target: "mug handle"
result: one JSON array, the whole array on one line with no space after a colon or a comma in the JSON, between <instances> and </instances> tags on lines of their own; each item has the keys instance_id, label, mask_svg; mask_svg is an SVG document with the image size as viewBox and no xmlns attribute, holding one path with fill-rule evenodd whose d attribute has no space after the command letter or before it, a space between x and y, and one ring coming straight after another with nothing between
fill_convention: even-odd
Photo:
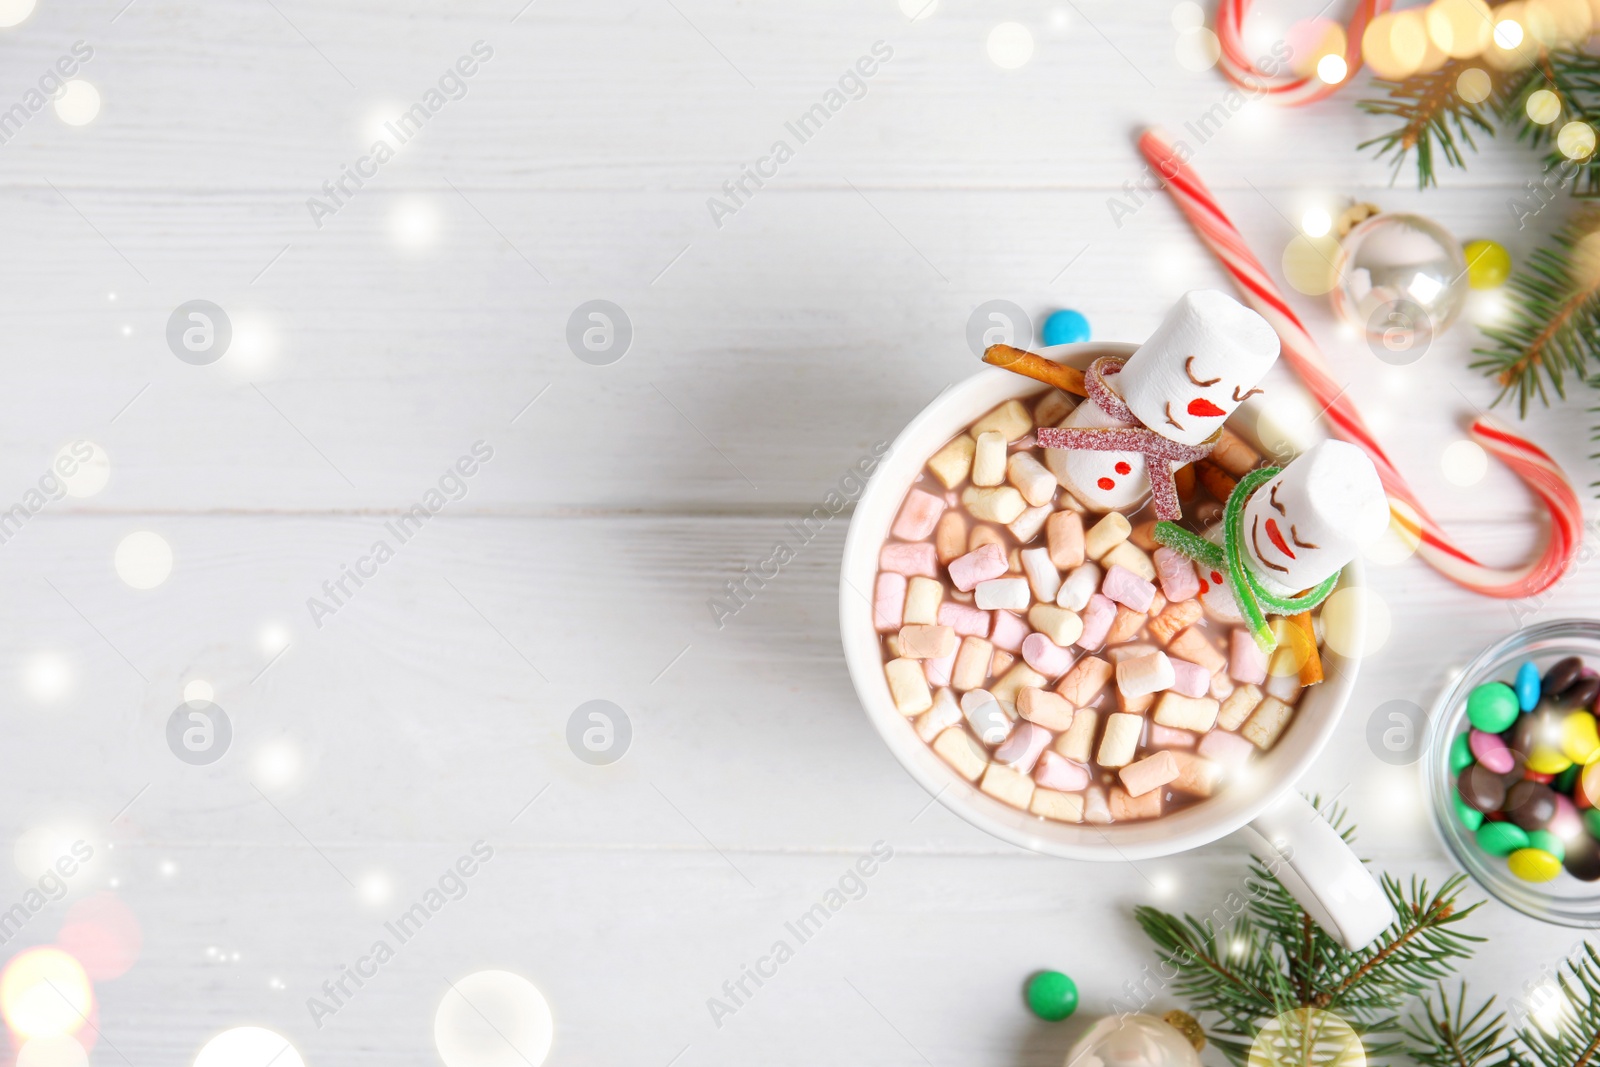
<instances>
[{"instance_id":1,"label":"mug handle","mask_svg":"<svg viewBox=\"0 0 1600 1067\"><path fill-rule=\"evenodd\" d=\"M1266 849L1266 857L1280 860L1274 875L1319 926L1350 951L1360 950L1374 940L1397 918L1381 886L1328 821L1294 789L1288 789L1244 830Z\"/></svg>"}]
</instances>

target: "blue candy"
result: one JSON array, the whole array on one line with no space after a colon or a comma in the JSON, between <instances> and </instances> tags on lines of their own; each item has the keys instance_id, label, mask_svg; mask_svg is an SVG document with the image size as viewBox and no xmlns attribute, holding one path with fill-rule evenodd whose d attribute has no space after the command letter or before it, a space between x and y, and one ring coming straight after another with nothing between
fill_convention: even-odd
<instances>
[{"instance_id":1,"label":"blue candy","mask_svg":"<svg viewBox=\"0 0 1600 1067\"><path fill-rule=\"evenodd\" d=\"M1042 326L1041 339L1044 346L1086 342L1091 336L1088 320L1079 312L1064 308L1049 315Z\"/></svg>"},{"instance_id":2,"label":"blue candy","mask_svg":"<svg viewBox=\"0 0 1600 1067\"><path fill-rule=\"evenodd\" d=\"M1526 661L1519 667L1515 680L1514 687L1520 708L1524 712L1531 712L1538 704L1541 693L1541 679L1539 671L1532 661Z\"/></svg>"}]
</instances>

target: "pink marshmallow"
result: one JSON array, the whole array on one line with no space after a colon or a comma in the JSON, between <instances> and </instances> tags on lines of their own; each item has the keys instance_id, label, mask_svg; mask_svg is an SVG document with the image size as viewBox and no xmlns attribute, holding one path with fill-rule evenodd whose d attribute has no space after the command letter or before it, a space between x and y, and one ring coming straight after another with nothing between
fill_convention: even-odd
<instances>
[{"instance_id":1,"label":"pink marshmallow","mask_svg":"<svg viewBox=\"0 0 1600 1067\"><path fill-rule=\"evenodd\" d=\"M1152 722L1149 728L1149 746L1157 748L1194 748L1198 740L1196 735L1191 731L1162 726Z\"/></svg>"},{"instance_id":2,"label":"pink marshmallow","mask_svg":"<svg viewBox=\"0 0 1600 1067\"><path fill-rule=\"evenodd\" d=\"M1208 696L1211 685L1211 675L1204 667L1173 657L1171 661L1174 675L1174 680L1171 689L1185 696L1198 698Z\"/></svg>"},{"instance_id":3,"label":"pink marshmallow","mask_svg":"<svg viewBox=\"0 0 1600 1067\"><path fill-rule=\"evenodd\" d=\"M875 628L879 633L896 632L901 626L908 581L904 575L890 572L881 572L877 577L875 589L873 611Z\"/></svg>"},{"instance_id":4,"label":"pink marshmallow","mask_svg":"<svg viewBox=\"0 0 1600 1067\"><path fill-rule=\"evenodd\" d=\"M1039 757L1034 774L1035 782L1042 787L1064 792L1075 792L1085 788L1089 780L1088 772L1084 767L1067 759L1054 751L1046 750Z\"/></svg>"},{"instance_id":5,"label":"pink marshmallow","mask_svg":"<svg viewBox=\"0 0 1600 1067\"><path fill-rule=\"evenodd\" d=\"M934 578L938 576L938 563L935 545L929 542L905 543L891 542L885 544L880 553L880 570L893 572L906 576L923 576Z\"/></svg>"},{"instance_id":6,"label":"pink marshmallow","mask_svg":"<svg viewBox=\"0 0 1600 1067\"><path fill-rule=\"evenodd\" d=\"M892 535L907 541L919 541L930 536L946 506L942 498L918 489L912 489L907 496L891 531Z\"/></svg>"},{"instance_id":7,"label":"pink marshmallow","mask_svg":"<svg viewBox=\"0 0 1600 1067\"><path fill-rule=\"evenodd\" d=\"M1025 639L1030 632L1028 624L1020 617L1008 611L994 611L991 634L989 639L997 648L1012 652L1020 652Z\"/></svg>"},{"instance_id":8,"label":"pink marshmallow","mask_svg":"<svg viewBox=\"0 0 1600 1067\"><path fill-rule=\"evenodd\" d=\"M1091 596L1087 605L1081 615L1083 630L1076 644L1083 649L1091 651L1098 649L1104 642L1112 624L1116 617L1117 605L1104 595L1097 593Z\"/></svg>"},{"instance_id":9,"label":"pink marshmallow","mask_svg":"<svg viewBox=\"0 0 1600 1067\"><path fill-rule=\"evenodd\" d=\"M1121 565L1115 564L1108 568L1102 581L1101 592L1108 598L1138 612L1147 612L1155 599L1156 589L1154 584L1140 577Z\"/></svg>"},{"instance_id":10,"label":"pink marshmallow","mask_svg":"<svg viewBox=\"0 0 1600 1067\"><path fill-rule=\"evenodd\" d=\"M1118 773L1128 794L1134 797L1141 796L1169 783L1177 778L1180 773L1177 763L1170 752L1161 750L1124 767Z\"/></svg>"},{"instance_id":11,"label":"pink marshmallow","mask_svg":"<svg viewBox=\"0 0 1600 1067\"><path fill-rule=\"evenodd\" d=\"M948 566L950 578L957 589L963 592L971 591L979 582L1000 577L1009 571L1009 561L1005 551L999 544L989 543L951 561ZM932 544L926 545L931 555L934 550ZM886 545L885 551L892 546Z\"/></svg>"},{"instance_id":12,"label":"pink marshmallow","mask_svg":"<svg viewBox=\"0 0 1600 1067\"><path fill-rule=\"evenodd\" d=\"M1052 738L1049 731L1027 720L1020 720L1015 726L1007 739L994 753L994 759L1023 774L1029 773Z\"/></svg>"},{"instance_id":13,"label":"pink marshmallow","mask_svg":"<svg viewBox=\"0 0 1600 1067\"><path fill-rule=\"evenodd\" d=\"M1024 640L1021 647L1023 659L1032 668L1049 679L1054 679L1064 674L1073 664L1075 657L1071 651L1055 644L1042 633L1031 633Z\"/></svg>"},{"instance_id":14,"label":"pink marshmallow","mask_svg":"<svg viewBox=\"0 0 1600 1067\"><path fill-rule=\"evenodd\" d=\"M1199 593L1199 580L1191 560L1172 549L1162 546L1153 552L1153 561L1157 569L1162 593L1169 602L1179 602L1193 598Z\"/></svg>"},{"instance_id":15,"label":"pink marshmallow","mask_svg":"<svg viewBox=\"0 0 1600 1067\"><path fill-rule=\"evenodd\" d=\"M1266 653L1261 650L1252 636L1245 629L1233 629L1230 634L1229 676L1238 683L1261 684L1265 681L1268 663Z\"/></svg>"},{"instance_id":16,"label":"pink marshmallow","mask_svg":"<svg viewBox=\"0 0 1600 1067\"><path fill-rule=\"evenodd\" d=\"M951 626L960 635L988 638L991 623L990 613L955 601L944 601L939 605L937 619L939 624Z\"/></svg>"},{"instance_id":17,"label":"pink marshmallow","mask_svg":"<svg viewBox=\"0 0 1600 1067\"><path fill-rule=\"evenodd\" d=\"M1214 729L1203 735L1196 749L1200 755L1229 767L1237 767L1248 761L1256 747L1249 741L1235 733L1218 729Z\"/></svg>"},{"instance_id":18,"label":"pink marshmallow","mask_svg":"<svg viewBox=\"0 0 1600 1067\"><path fill-rule=\"evenodd\" d=\"M945 657L925 659L923 662L925 675L931 687L938 688L950 685L953 668L957 652Z\"/></svg>"}]
</instances>

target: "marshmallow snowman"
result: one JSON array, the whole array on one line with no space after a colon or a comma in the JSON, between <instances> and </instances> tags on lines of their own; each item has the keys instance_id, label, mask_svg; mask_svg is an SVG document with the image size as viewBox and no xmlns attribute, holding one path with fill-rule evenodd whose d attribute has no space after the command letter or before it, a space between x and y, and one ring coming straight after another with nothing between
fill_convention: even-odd
<instances>
[{"instance_id":1,"label":"marshmallow snowman","mask_svg":"<svg viewBox=\"0 0 1600 1067\"><path fill-rule=\"evenodd\" d=\"M1144 344L1126 362L1119 373L1105 377L1108 387L1121 396L1137 421L1127 422L1108 414L1091 401L1081 402L1061 425L1065 427L1104 428L1145 427L1183 446L1199 445L1217 431L1243 400L1260 391L1256 386L1279 356L1279 338L1264 318L1217 289L1186 292ZM1060 484L1093 511L1127 510L1137 504L1150 490L1146 459L1142 453L1049 448L1045 460Z\"/></svg>"},{"instance_id":2,"label":"marshmallow snowman","mask_svg":"<svg viewBox=\"0 0 1600 1067\"><path fill-rule=\"evenodd\" d=\"M1271 594L1287 597L1318 585L1351 561L1362 548L1379 538L1388 527L1390 512L1383 486L1373 463L1359 447L1339 440L1324 440L1301 455L1253 492L1243 508L1243 561Z\"/></svg>"}]
</instances>

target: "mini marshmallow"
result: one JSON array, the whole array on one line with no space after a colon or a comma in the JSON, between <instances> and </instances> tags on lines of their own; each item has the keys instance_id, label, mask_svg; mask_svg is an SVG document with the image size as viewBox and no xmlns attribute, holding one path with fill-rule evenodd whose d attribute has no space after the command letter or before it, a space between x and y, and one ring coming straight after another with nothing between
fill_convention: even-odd
<instances>
[{"instance_id":1,"label":"mini marshmallow","mask_svg":"<svg viewBox=\"0 0 1600 1067\"><path fill-rule=\"evenodd\" d=\"M1035 598L1042 602L1050 602L1055 600L1061 585L1061 577L1055 566L1051 561L1048 549L1037 547L1023 550L1021 556L1024 571L1031 589Z\"/></svg>"},{"instance_id":2,"label":"mini marshmallow","mask_svg":"<svg viewBox=\"0 0 1600 1067\"><path fill-rule=\"evenodd\" d=\"M874 590L873 613L875 629L881 633L897 632L902 624L904 605L907 594L907 580L905 576L892 572L880 572L877 576Z\"/></svg>"},{"instance_id":3,"label":"mini marshmallow","mask_svg":"<svg viewBox=\"0 0 1600 1067\"><path fill-rule=\"evenodd\" d=\"M1156 700L1157 693L1150 693L1132 696L1117 691L1117 710L1121 713L1133 715L1144 716Z\"/></svg>"},{"instance_id":4,"label":"mini marshmallow","mask_svg":"<svg viewBox=\"0 0 1600 1067\"><path fill-rule=\"evenodd\" d=\"M1293 707L1274 697L1268 696L1255 708L1250 717L1240 729L1239 734L1263 751L1270 749L1275 743L1292 718L1294 711Z\"/></svg>"},{"instance_id":5,"label":"mini marshmallow","mask_svg":"<svg viewBox=\"0 0 1600 1067\"><path fill-rule=\"evenodd\" d=\"M1117 613L1117 605L1104 595L1097 593L1092 595L1085 610L1081 616L1082 632L1076 642L1080 647L1090 651L1097 649L1103 645Z\"/></svg>"},{"instance_id":6,"label":"mini marshmallow","mask_svg":"<svg viewBox=\"0 0 1600 1067\"><path fill-rule=\"evenodd\" d=\"M946 506L943 498L913 487L909 492L891 529L892 535L907 541L920 541L928 537L934 530Z\"/></svg>"},{"instance_id":7,"label":"mini marshmallow","mask_svg":"<svg viewBox=\"0 0 1600 1067\"><path fill-rule=\"evenodd\" d=\"M1242 684L1221 702L1216 725L1224 730L1235 731L1239 729L1254 710L1260 704L1264 697L1260 689L1255 684Z\"/></svg>"},{"instance_id":8,"label":"mini marshmallow","mask_svg":"<svg viewBox=\"0 0 1600 1067\"><path fill-rule=\"evenodd\" d=\"M989 613L964 604L948 601L939 605L936 623L949 626L959 635L987 638L991 627L991 617Z\"/></svg>"},{"instance_id":9,"label":"mini marshmallow","mask_svg":"<svg viewBox=\"0 0 1600 1067\"><path fill-rule=\"evenodd\" d=\"M909 717L925 711L932 706L933 700L921 664L917 660L905 658L895 658L885 665L886 676L891 695L899 712Z\"/></svg>"},{"instance_id":10,"label":"mini marshmallow","mask_svg":"<svg viewBox=\"0 0 1600 1067\"><path fill-rule=\"evenodd\" d=\"M1211 674L1202 666L1180 659L1172 659L1174 678L1171 688L1173 692L1186 696L1198 698L1207 696L1211 688Z\"/></svg>"},{"instance_id":11,"label":"mini marshmallow","mask_svg":"<svg viewBox=\"0 0 1600 1067\"><path fill-rule=\"evenodd\" d=\"M1143 612L1117 605L1114 618L1104 641L1111 646L1132 640L1144 628L1147 617Z\"/></svg>"},{"instance_id":12,"label":"mini marshmallow","mask_svg":"<svg viewBox=\"0 0 1600 1067\"><path fill-rule=\"evenodd\" d=\"M965 636L959 646L950 682L951 687L959 692L979 689L987 681L993 646L989 641L973 636Z\"/></svg>"},{"instance_id":13,"label":"mini marshmallow","mask_svg":"<svg viewBox=\"0 0 1600 1067\"><path fill-rule=\"evenodd\" d=\"M949 688L941 688L935 693L932 707L923 713L916 719L915 728L918 735L924 742L930 743L944 730L960 721L963 717L959 704Z\"/></svg>"},{"instance_id":14,"label":"mini marshmallow","mask_svg":"<svg viewBox=\"0 0 1600 1067\"><path fill-rule=\"evenodd\" d=\"M1118 786L1111 789L1108 801L1108 809L1113 821L1133 821L1159 817L1162 812L1162 803L1163 791L1156 788L1137 797L1132 796L1123 788Z\"/></svg>"},{"instance_id":15,"label":"mini marshmallow","mask_svg":"<svg viewBox=\"0 0 1600 1067\"><path fill-rule=\"evenodd\" d=\"M1057 488L1055 477L1028 452L1020 451L1011 454L1006 463L1006 480L1020 491L1030 506L1041 506L1052 502Z\"/></svg>"},{"instance_id":16,"label":"mini marshmallow","mask_svg":"<svg viewBox=\"0 0 1600 1067\"><path fill-rule=\"evenodd\" d=\"M1053 751L1048 750L1039 754L1034 771L1035 782L1041 787L1066 792L1074 792L1084 789L1090 778L1086 769Z\"/></svg>"},{"instance_id":17,"label":"mini marshmallow","mask_svg":"<svg viewBox=\"0 0 1600 1067\"><path fill-rule=\"evenodd\" d=\"M1075 657L1071 651L1056 644L1048 637L1042 633L1035 632L1028 635L1023 641L1021 650L1024 661L1031 667L1047 678L1059 678L1071 668Z\"/></svg>"},{"instance_id":18,"label":"mini marshmallow","mask_svg":"<svg viewBox=\"0 0 1600 1067\"><path fill-rule=\"evenodd\" d=\"M1227 768L1235 768L1241 766L1250 759L1255 750L1251 743L1237 734L1220 729L1216 729L1206 734L1200 741L1197 747L1198 754Z\"/></svg>"},{"instance_id":19,"label":"mini marshmallow","mask_svg":"<svg viewBox=\"0 0 1600 1067\"><path fill-rule=\"evenodd\" d=\"M1290 705L1297 703L1303 690L1296 674L1274 675L1270 673L1263 687L1267 695Z\"/></svg>"},{"instance_id":20,"label":"mini marshmallow","mask_svg":"<svg viewBox=\"0 0 1600 1067\"><path fill-rule=\"evenodd\" d=\"M1102 655L1111 662L1114 666L1126 660L1149 655L1159 650L1155 646L1147 643L1128 643L1103 650Z\"/></svg>"},{"instance_id":21,"label":"mini marshmallow","mask_svg":"<svg viewBox=\"0 0 1600 1067\"><path fill-rule=\"evenodd\" d=\"M1221 701L1225 700L1232 694L1235 689L1234 683L1224 671L1218 671L1211 675L1207 693L1214 699Z\"/></svg>"},{"instance_id":22,"label":"mini marshmallow","mask_svg":"<svg viewBox=\"0 0 1600 1067\"><path fill-rule=\"evenodd\" d=\"M1012 729L1013 720L1001 703L988 690L974 689L963 694L959 700L964 715L973 732L984 744L992 746L1002 743L1009 735Z\"/></svg>"},{"instance_id":23,"label":"mini marshmallow","mask_svg":"<svg viewBox=\"0 0 1600 1067\"><path fill-rule=\"evenodd\" d=\"M1230 650L1227 673L1237 682L1259 685L1267 680L1267 657L1251 635L1244 629L1233 629L1230 635Z\"/></svg>"},{"instance_id":24,"label":"mini marshmallow","mask_svg":"<svg viewBox=\"0 0 1600 1067\"><path fill-rule=\"evenodd\" d=\"M975 435L983 432L994 431L999 432L1006 441L1017 441L1035 428L1025 406L1018 399L1011 399L998 406L973 424L971 432Z\"/></svg>"},{"instance_id":25,"label":"mini marshmallow","mask_svg":"<svg viewBox=\"0 0 1600 1067\"><path fill-rule=\"evenodd\" d=\"M1072 570L1063 581L1056 599L1057 605L1076 612L1084 611L1092 595L1098 591L1103 573L1096 563L1086 562Z\"/></svg>"},{"instance_id":26,"label":"mini marshmallow","mask_svg":"<svg viewBox=\"0 0 1600 1067\"><path fill-rule=\"evenodd\" d=\"M1031 600L1029 587L1026 579L1016 578L997 578L978 583L974 589L976 606L983 610L1026 610Z\"/></svg>"},{"instance_id":27,"label":"mini marshmallow","mask_svg":"<svg viewBox=\"0 0 1600 1067\"><path fill-rule=\"evenodd\" d=\"M1016 658L1011 652L1001 650L997 648L993 654L989 671L990 677L999 677L1013 664Z\"/></svg>"},{"instance_id":28,"label":"mini marshmallow","mask_svg":"<svg viewBox=\"0 0 1600 1067\"><path fill-rule=\"evenodd\" d=\"M1154 582L1158 573L1149 555L1129 541L1123 541L1099 558L1101 567L1121 566L1145 581Z\"/></svg>"},{"instance_id":29,"label":"mini marshmallow","mask_svg":"<svg viewBox=\"0 0 1600 1067\"><path fill-rule=\"evenodd\" d=\"M1020 651L1023 642L1029 632L1029 627L1020 617L1005 611L995 611L989 640L997 647L1014 653Z\"/></svg>"},{"instance_id":30,"label":"mini marshmallow","mask_svg":"<svg viewBox=\"0 0 1600 1067\"><path fill-rule=\"evenodd\" d=\"M1050 732L1032 722L1024 720L1017 723L1008 738L994 753L994 760L1024 774L1029 774L1051 740Z\"/></svg>"},{"instance_id":31,"label":"mini marshmallow","mask_svg":"<svg viewBox=\"0 0 1600 1067\"><path fill-rule=\"evenodd\" d=\"M1084 621L1077 613L1049 604L1035 604L1028 611L1028 623L1032 628L1045 636L1052 642L1065 648L1079 642L1084 629Z\"/></svg>"},{"instance_id":32,"label":"mini marshmallow","mask_svg":"<svg viewBox=\"0 0 1600 1067\"><path fill-rule=\"evenodd\" d=\"M1056 687L1056 692L1076 707L1081 708L1088 707L1114 675L1114 667L1104 659L1090 655L1080 659Z\"/></svg>"},{"instance_id":33,"label":"mini marshmallow","mask_svg":"<svg viewBox=\"0 0 1600 1067\"><path fill-rule=\"evenodd\" d=\"M1001 485L1004 480L1006 461L1006 441L999 432L990 431L976 434L976 447L971 472L971 479L975 486L993 487Z\"/></svg>"},{"instance_id":34,"label":"mini marshmallow","mask_svg":"<svg viewBox=\"0 0 1600 1067\"><path fill-rule=\"evenodd\" d=\"M1048 730L1059 732L1069 729L1075 713L1073 705L1060 695L1035 687L1026 687L1018 690L1016 704L1019 716Z\"/></svg>"},{"instance_id":35,"label":"mini marshmallow","mask_svg":"<svg viewBox=\"0 0 1600 1067\"><path fill-rule=\"evenodd\" d=\"M1027 507L1025 499L1013 486L1000 486L993 488L969 487L962 492L962 504L973 517L982 521L1007 524L1015 520Z\"/></svg>"},{"instance_id":36,"label":"mini marshmallow","mask_svg":"<svg viewBox=\"0 0 1600 1067\"><path fill-rule=\"evenodd\" d=\"M1038 786L1034 792L1028 809L1030 813L1050 820L1068 823L1081 823L1084 819L1084 798L1081 794L1073 792L1063 792Z\"/></svg>"},{"instance_id":37,"label":"mini marshmallow","mask_svg":"<svg viewBox=\"0 0 1600 1067\"><path fill-rule=\"evenodd\" d=\"M1219 703L1208 697L1192 697L1169 691L1163 693L1156 705L1152 718L1154 722L1166 727L1204 733L1215 725L1219 714Z\"/></svg>"},{"instance_id":38,"label":"mini marshmallow","mask_svg":"<svg viewBox=\"0 0 1600 1067\"><path fill-rule=\"evenodd\" d=\"M950 685L956 656L954 652L946 656L930 658L923 660L924 672L930 686L938 687Z\"/></svg>"},{"instance_id":39,"label":"mini marshmallow","mask_svg":"<svg viewBox=\"0 0 1600 1067\"><path fill-rule=\"evenodd\" d=\"M1044 526L1049 517L1053 512L1051 505L1045 504L1024 511L1014 520L1008 524L1007 528L1018 542L1025 544L1033 540Z\"/></svg>"},{"instance_id":40,"label":"mini marshmallow","mask_svg":"<svg viewBox=\"0 0 1600 1067\"><path fill-rule=\"evenodd\" d=\"M1100 590L1106 597L1141 613L1148 612L1156 594L1156 587L1149 581L1141 578L1130 570L1118 564L1113 564L1107 570Z\"/></svg>"},{"instance_id":41,"label":"mini marshmallow","mask_svg":"<svg viewBox=\"0 0 1600 1067\"><path fill-rule=\"evenodd\" d=\"M943 598L944 590L943 584L935 579L919 576L910 579L904 601L903 620L906 624L933 625L938 623L938 611Z\"/></svg>"},{"instance_id":42,"label":"mini marshmallow","mask_svg":"<svg viewBox=\"0 0 1600 1067\"><path fill-rule=\"evenodd\" d=\"M1099 560L1107 553L1126 540L1131 532L1131 525L1125 516L1118 512L1110 512L1085 533L1085 554L1089 559Z\"/></svg>"},{"instance_id":43,"label":"mini marshmallow","mask_svg":"<svg viewBox=\"0 0 1600 1067\"><path fill-rule=\"evenodd\" d=\"M983 792L1003 802L1024 810L1029 806L1035 787L1031 778L1001 763L989 763L979 787Z\"/></svg>"},{"instance_id":44,"label":"mini marshmallow","mask_svg":"<svg viewBox=\"0 0 1600 1067\"><path fill-rule=\"evenodd\" d=\"M972 736L959 726L952 726L938 735L932 743L932 749L959 774L968 781L976 781L988 765L987 751Z\"/></svg>"},{"instance_id":45,"label":"mini marshmallow","mask_svg":"<svg viewBox=\"0 0 1600 1067\"><path fill-rule=\"evenodd\" d=\"M1197 599L1189 599L1177 602L1170 603L1148 623L1148 630L1151 637L1162 644L1168 643L1178 633L1186 629L1201 618L1203 609Z\"/></svg>"},{"instance_id":46,"label":"mini marshmallow","mask_svg":"<svg viewBox=\"0 0 1600 1067\"><path fill-rule=\"evenodd\" d=\"M1211 797L1222 779L1224 771L1222 766L1206 758L1187 752L1173 751L1171 755L1179 768L1178 776L1169 783L1173 790L1201 797Z\"/></svg>"},{"instance_id":47,"label":"mini marshmallow","mask_svg":"<svg viewBox=\"0 0 1600 1067\"><path fill-rule=\"evenodd\" d=\"M1105 728L1095 760L1105 768L1119 768L1127 765L1133 761L1145 724L1144 717L1135 714L1113 713L1107 717Z\"/></svg>"},{"instance_id":48,"label":"mini marshmallow","mask_svg":"<svg viewBox=\"0 0 1600 1067\"><path fill-rule=\"evenodd\" d=\"M1024 663L1018 663L1011 666L1000 679L989 688L996 699L1013 706L1020 690L1029 687L1042 687L1048 680Z\"/></svg>"},{"instance_id":49,"label":"mini marshmallow","mask_svg":"<svg viewBox=\"0 0 1600 1067\"><path fill-rule=\"evenodd\" d=\"M1058 389L1051 389L1045 393L1035 406L1033 417L1035 426L1054 426L1072 410L1075 404L1067 395Z\"/></svg>"},{"instance_id":50,"label":"mini marshmallow","mask_svg":"<svg viewBox=\"0 0 1600 1067\"><path fill-rule=\"evenodd\" d=\"M926 542L905 543L899 542L888 542L880 550L880 571L888 571L908 576L938 577L938 563L934 545Z\"/></svg>"},{"instance_id":51,"label":"mini marshmallow","mask_svg":"<svg viewBox=\"0 0 1600 1067\"><path fill-rule=\"evenodd\" d=\"M1081 709L1076 712L1069 728L1054 743L1054 751L1066 758L1084 764L1089 763L1099 717L1098 712L1090 709Z\"/></svg>"},{"instance_id":52,"label":"mini marshmallow","mask_svg":"<svg viewBox=\"0 0 1600 1067\"><path fill-rule=\"evenodd\" d=\"M1165 654L1158 651L1124 660L1116 665L1116 678L1119 691L1127 697L1138 697L1168 689L1172 686L1174 678L1172 663Z\"/></svg>"},{"instance_id":53,"label":"mini marshmallow","mask_svg":"<svg viewBox=\"0 0 1600 1067\"><path fill-rule=\"evenodd\" d=\"M1188 601L1199 593L1199 579L1191 560L1170 548L1163 546L1154 550L1153 558L1163 595L1172 603Z\"/></svg>"},{"instance_id":54,"label":"mini marshmallow","mask_svg":"<svg viewBox=\"0 0 1600 1067\"><path fill-rule=\"evenodd\" d=\"M951 627L934 625L908 625L899 630L900 656L910 659L931 659L954 655L958 645L957 636Z\"/></svg>"},{"instance_id":55,"label":"mini marshmallow","mask_svg":"<svg viewBox=\"0 0 1600 1067\"><path fill-rule=\"evenodd\" d=\"M1110 824L1113 820L1113 816L1104 790L1098 786L1091 786L1084 792L1084 821L1093 824L1099 825Z\"/></svg>"},{"instance_id":56,"label":"mini marshmallow","mask_svg":"<svg viewBox=\"0 0 1600 1067\"><path fill-rule=\"evenodd\" d=\"M1008 563L1005 552L998 544L987 544L949 562L948 569L952 584L963 592L971 591L979 582L997 578L1007 573Z\"/></svg>"},{"instance_id":57,"label":"mini marshmallow","mask_svg":"<svg viewBox=\"0 0 1600 1067\"><path fill-rule=\"evenodd\" d=\"M968 551L976 551L984 545L992 544L1000 548L1004 552L1006 547L1004 539L992 526L984 525L978 525L973 528L969 537L968 546Z\"/></svg>"},{"instance_id":58,"label":"mini marshmallow","mask_svg":"<svg viewBox=\"0 0 1600 1067\"><path fill-rule=\"evenodd\" d=\"M1360 447L1331 438L1313 446L1253 492L1244 507L1242 530L1245 564L1271 592L1284 596L1315 586L1336 573L1388 529L1390 512L1387 498L1374 465Z\"/></svg>"},{"instance_id":59,"label":"mini marshmallow","mask_svg":"<svg viewBox=\"0 0 1600 1067\"><path fill-rule=\"evenodd\" d=\"M975 441L970 435L963 433L941 448L928 462L928 467L947 489L954 489L968 479L975 452Z\"/></svg>"},{"instance_id":60,"label":"mini marshmallow","mask_svg":"<svg viewBox=\"0 0 1600 1067\"><path fill-rule=\"evenodd\" d=\"M1085 558L1085 534L1081 516L1076 511L1056 511L1048 519L1046 525L1047 542L1050 558L1053 564L1062 571L1068 571L1083 565Z\"/></svg>"},{"instance_id":61,"label":"mini marshmallow","mask_svg":"<svg viewBox=\"0 0 1600 1067\"><path fill-rule=\"evenodd\" d=\"M1177 778L1179 774L1179 768L1171 753L1161 750L1121 768L1118 776L1130 796L1137 797L1163 786Z\"/></svg>"},{"instance_id":62,"label":"mini marshmallow","mask_svg":"<svg viewBox=\"0 0 1600 1067\"><path fill-rule=\"evenodd\" d=\"M1169 655L1195 663L1206 669L1208 675L1223 668L1227 661L1212 643L1204 631L1196 627L1192 627L1181 632L1168 642L1167 651Z\"/></svg>"},{"instance_id":63,"label":"mini marshmallow","mask_svg":"<svg viewBox=\"0 0 1600 1067\"><path fill-rule=\"evenodd\" d=\"M1148 742L1151 747L1167 749L1187 749L1195 747L1199 737L1191 731L1169 727L1152 722L1149 729Z\"/></svg>"},{"instance_id":64,"label":"mini marshmallow","mask_svg":"<svg viewBox=\"0 0 1600 1067\"><path fill-rule=\"evenodd\" d=\"M1218 584L1212 584L1200 594L1200 599L1208 618L1220 623L1238 624L1243 622L1243 617L1229 585L1225 582Z\"/></svg>"},{"instance_id":65,"label":"mini marshmallow","mask_svg":"<svg viewBox=\"0 0 1600 1067\"><path fill-rule=\"evenodd\" d=\"M941 564L948 565L951 561L967 552L968 529L965 515L959 510L947 510L940 518L935 530L934 539L937 557Z\"/></svg>"}]
</instances>

